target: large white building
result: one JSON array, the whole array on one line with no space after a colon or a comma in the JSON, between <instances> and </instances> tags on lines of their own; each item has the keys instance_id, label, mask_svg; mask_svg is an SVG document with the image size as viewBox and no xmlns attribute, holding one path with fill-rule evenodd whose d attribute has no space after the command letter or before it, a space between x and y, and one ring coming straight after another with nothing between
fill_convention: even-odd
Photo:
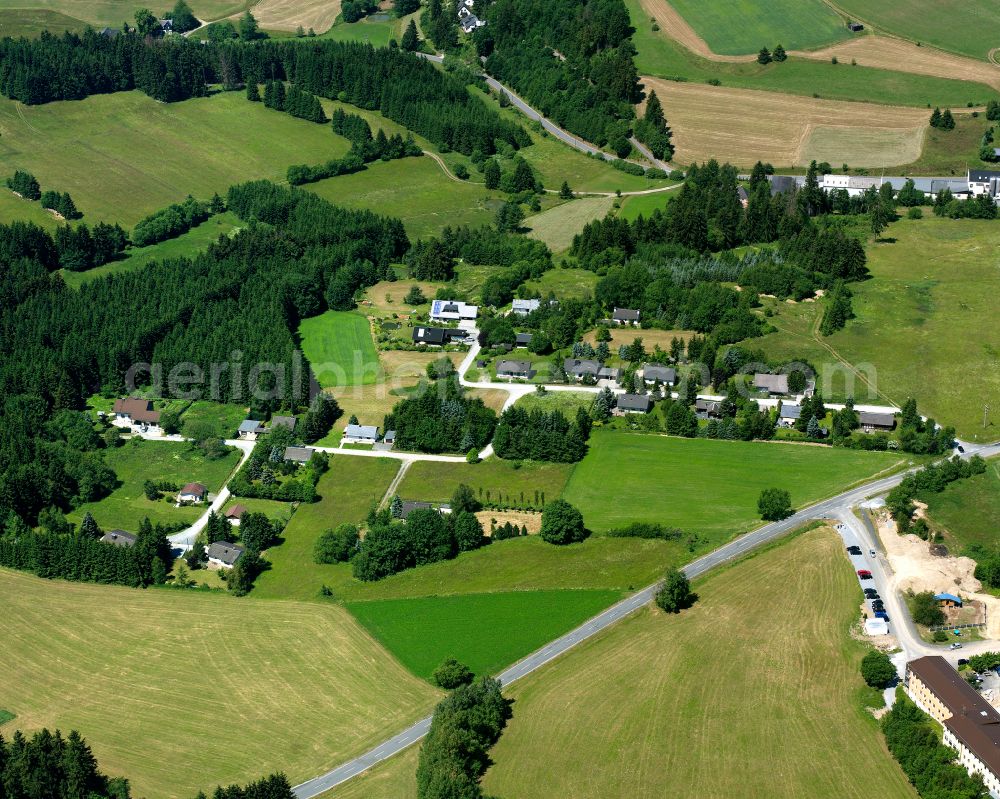
<instances>
[{"instance_id":1,"label":"large white building","mask_svg":"<svg viewBox=\"0 0 1000 799\"><path fill-rule=\"evenodd\" d=\"M943 726L943 743L958 752L957 760L971 774L980 774L993 799L1000 799L1000 713L961 677L958 673L942 656L926 656L907 663L904 686L908 695L921 709Z\"/></svg>"},{"instance_id":2,"label":"large white building","mask_svg":"<svg viewBox=\"0 0 1000 799\"><path fill-rule=\"evenodd\" d=\"M454 322L477 319L478 314L478 306L470 305L460 301L452 300L433 300L429 317L433 321L450 321Z\"/></svg>"}]
</instances>

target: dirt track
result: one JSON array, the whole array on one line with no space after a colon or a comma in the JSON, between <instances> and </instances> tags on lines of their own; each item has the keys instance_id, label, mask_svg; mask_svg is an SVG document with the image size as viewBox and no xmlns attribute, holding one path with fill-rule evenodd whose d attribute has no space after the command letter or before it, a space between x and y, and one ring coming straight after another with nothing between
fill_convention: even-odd
<instances>
[{"instance_id":1,"label":"dirt track","mask_svg":"<svg viewBox=\"0 0 1000 799\"><path fill-rule=\"evenodd\" d=\"M910 41L880 34L862 36L818 50L808 51L797 50L789 51L791 55L825 62L834 56L846 64L855 59L858 65L937 77L978 82L1000 89L1000 65L952 54L926 46L918 46ZM655 19L663 32L699 56L716 62L747 63L755 61L756 55L733 56L714 53L707 44L667 0L639 0L647 16Z\"/></svg>"},{"instance_id":2,"label":"dirt track","mask_svg":"<svg viewBox=\"0 0 1000 799\"><path fill-rule=\"evenodd\" d=\"M789 94L676 82L642 77L646 89L654 89L669 110L678 162L689 163L715 157L748 169L757 159L784 167L805 164L813 158L858 166L877 167L908 163L919 157L927 111L921 109L817 99Z\"/></svg>"}]
</instances>

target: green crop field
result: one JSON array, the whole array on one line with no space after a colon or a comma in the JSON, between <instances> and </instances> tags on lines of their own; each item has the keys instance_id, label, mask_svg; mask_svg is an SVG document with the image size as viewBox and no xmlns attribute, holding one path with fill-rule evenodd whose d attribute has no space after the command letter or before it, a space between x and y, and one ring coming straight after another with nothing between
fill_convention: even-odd
<instances>
[{"instance_id":1,"label":"green crop field","mask_svg":"<svg viewBox=\"0 0 1000 799\"><path fill-rule=\"evenodd\" d=\"M592 221L604 218L612 208L613 197L588 197L567 202L525 219L521 226L529 230L528 235L545 243L556 255L569 249L574 236L581 231L585 225Z\"/></svg>"},{"instance_id":2,"label":"green crop field","mask_svg":"<svg viewBox=\"0 0 1000 799\"><path fill-rule=\"evenodd\" d=\"M2 709L0 709L0 726L9 722L16 718L16 714L10 712Z\"/></svg>"},{"instance_id":3,"label":"green crop field","mask_svg":"<svg viewBox=\"0 0 1000 799\"><path fill-rule=\"evenodd\" d=\"M270 569L258 576L252 596L262 598L291 598L303 600L318 599L321 585L333 582L336 571L347 567L315 564L313 560L313 550L316 539L324 530L345 522L358 523L364 519L372 504L381 500L399 469L399 462L391 459L332 455L329 469L316 486L321 501L299 506L282 535L283 543L267 550L266 559L272 564Z\"/></svg>"},{"instance_id":4,"label":"green crop field","mask_svg":"<svg viewBox=\"0 0 1000 799\"><path fill-rule=\"evenodd\" d=\"M151 262L183 257L191 257L205 250L221 236L228 236L238 229L242 223L233 213L225 212L210 218L200 225L176 238L145 247L129 249L126 258L83 272L61 271L64 281L71 287L76 288L92 280L109 274L140 269Z\"/></svg>"},{"instance_id":5,"label":"green crop field","mask_svg":"<svg viewBox=\"0 0 1000 799\"><path fill-rule=\"evenodd\" d=\"M786 49L813 49L845 39L851 35L841 18L822 0L772 0L764 4L752 0L670 0L671 4L706 42L713 52L726 55L754 54L764 45L771 49L780 42Z\"/></svg>"},{"instance_id":6,"label":"green crop field","mask_svg":"<svg viewBox=\"0 0 1000 799\"><path fill-rule=\"evenodd\" d=\"M928 493L920 497L928 503L928 514L935 527L943 527L946 533L946 544L959 553L969 545L979 545L991 550L1000 545L997 522L1000 517L1000 461L991 460L986 473L952 483L942 493Z\"/></svg>"},{"instance_id":7,"label":"green crop field","mask_svg":"<svg viewBox=\"0 0 1000 799\"><path fill-rule=\"evenodd\" d=\"M426 679L446 657L455 657L478 674L494 674L586 620L621 597L620 592L596 590L524 591L347 603L347 607L363 625L413 673Z\"/></svg>"},{"instance_id":8,"label":"green crop field","mask_svg":"<svg viewBox=\"0 0 1000 799\"><path fill-rule=\"evenodd\" d=\"M18 717L2 729L8 739L14 727L30 732L44 727L79 730L93 747L103 771L130 778L133 795L157 799L192 797L219 784L242 783L282 770L294 784L367 749L428 711L439 694L409 674L339 606L237 599L221 592L182 592L171 589L140 590L43 580L18 572L0 571L0 601L5 610L0 624L5 670L19 678L4 681L3 706Z\"/></svg>"},{"instance_id":9,"label":"green crop field","mask_svg":"<svg viewBox=\"0 0 1000 799\"><path fill-rule=\"evenodd\" d=\"M795 508L834 494L900 462L898 455L788 444L690 439L596 430L590 440L590 451L574 470L563 497L581 510L588 527L598 532L633 521L659 522L708 537L716 543L760 524L757 508L758 495L764 488L775 487L789 490Z\"/></svg>"},{"instance_id":10,"label":"green crop field","mask_svg":"<svg viewBox=\"0 0 1000 799\"><path fill-rule=\"evenodd\" d=\"M495 501L502 495L512 504L518 504L523 494L524 502L533 503L536 490L547 500L555 499L562 493L573 467L567 464L526 462L518 466L513 462L493 457L477 464L417 462L408 470L397 492L403 499L445 502L449 500L459 484L464 483L470 486L484 502Z\"/></svg>"},{"instance_id":11,"label":"green crop field","mask_svg":"<svg viewBox=\"0 0 1000 799\"><path fill-rule=\"evenodd\" d=\"M888 32L946 50L980 59L986 59L989 52L1000 45L997 33L1000 28L1000 7L992 0L907 0L906 4L889 0L835 0L840 9Z\"/></svg>"},{"instance_id":12,"label":"green crop field","mask_svg":"<svg viewBox=\"0 0 1000 799\"><path fill-rule=\"evenodd\" d=\"M217 460L208 460L191 446L181 443L147 441L135 438L104 454L104 460L115 473L121 484L100 501L83 504L69 514L69 520L78 522L88 510L102 529L119 528L134 532L146 516L154 523L193 522L204 512L204 505L174 507L174 495L170 494L155 502L145 498L143 487L145 481L171 481L180 487L189 482L200 482L211 492L216 492L223 486L239 459L236 450Z\"/></svg>"},{"instance_id":13,"label":"green crop field","mask_svg":"<svg viewBox=\"0 0 1000 799\"><path fill-rule=\"evenodd\" d=\"M742 799L860 798L914 799L918 796L885 748L876 721L861 707L865 688L857 667L866 648L851 639L848 627L856 620L861 593L836 535L826 528L805 534L728 569L713 574L695 586L701 599L691 610L669 616L648 607L504 691L514 698L513 719L490 754L495 763L484 779L484 793L515 799L543 796L606 797L670 796L685 799L738 796ZM766 600L779 583L783 589L780 603Z\"/></svg>"},{"instance_id":14,"label":"green crop field","mask_svg":"<svg viewBox=\"0 0 1000 799\"><path fill-rule=\"evenodd\" d=\"M707 60L689 51L663 31L652 31L649 16L643 12L639 0L625 0L636 32L633 41L637 49L636 65L640 74L699 82L718 80L723 86L756 89L835 99L924 107L928 105L960 107L969 102L981 104L996 96L996 91L982 83L930 76L844 63L834 65L828 61L811 60L793 56L783 63L763 66L753 62L726 63ZM777 43L772 36L754 46L754 51L765 44L770 47Z\"/></svg>"},{"instance_id":15,"label":"green crop field","mask_svg":"<svg viewBox=\"0 0 1000 799\"><path fill-rule=\"evenodd\" d=\"M812 332L820 306L807 304L781 306L771 320L781 331L746 344L763 348L769 357L808 358L823 375L825 368L843 374L841 360L858 367L878 389L881 402L903 403L909 396L915 397L922 412L945 424L955 426L960 436L978 440L996 440L996 423L983 431L983 405L1000 408L1000 327L983 322L996 317L1000 290L999 256L1000 228L988 221L936 219L928 214L923 220L898 220L886 234L895 241L868 246L868 266L874 278L853 287L855 318L844 329L818 343ZM833 392L823 388L824 395L844 392L838 379ZM859 398L868 392L859 384L854 392Z\"/></svg>"},{"instance_id":16,"label":"green crop field","mask_svg":"<svg viewBox=\"0 0 1000 799\"><path fill-rule=\"evenodd\" d=\"M43 14L46 10L53 21L48 29L57 34L66 29L80 30L88 24L97 27L109 26L120 29L125 20L134 25L134 13L145 5L137 0L0 0L0 21L5 15L15 12L25 16L29 13L41 20L47 18ZM189 4L193 12L199 19L214 20L240 12L254 3L243 0L192 0ZM19 35L30 31L9 32L0 28L0 35ZM76 24L69 25L63 18ZM154 13L164 10L156 7Z\"/></svg>"},{"instance_id":17,"label":"green crop field","mask_svg":"<svg viewBox=\"0 0 1000 799\"><path fill-rule=\"evenodd\" d=\"M389 162L373 162L363 172L340 176L308 185L307 189L339 205L354 208L365 208L378 213L401 218L409 236L414 239L436 234L446 226L466 225L475 226L491 223L503 200L502 193L486 191L482 185L451 180L432 159L426 156Z\"/></svg>"},{"instance_id":18,"label":"green crop field","mask_svg":"<svg viewBox=\"0 0 1000 799\"><path fill-rule=\"evenodd\" d=\"M380 370L378 355L375 349L368 319L359 313L338 311L327 311L321 315L303 320L300 325L298 332L304 354L309 361L321 387L337 387L359 385L369 385L375 383Z\"/></svg>"},{"instance_id":19,"label":"green crop field","mask_svg":"<svg viewBox=\"0 0 1000 799\"><path fill-rule=\"evenodd\" d=\"M231 184L256 178L284 179L289 164L316 163L346 154L349 146L345 139L333 134L328 126L307 122L247 101L241 91L168 104L160 103L136 91L29 107L0 98L0 175L5 177L20 168L35 174L43 188L69 192L89 225L105 219L131 226L141 218L190 194L206 200L216 191L223 195Z\"/></svg>"}]
</instances>

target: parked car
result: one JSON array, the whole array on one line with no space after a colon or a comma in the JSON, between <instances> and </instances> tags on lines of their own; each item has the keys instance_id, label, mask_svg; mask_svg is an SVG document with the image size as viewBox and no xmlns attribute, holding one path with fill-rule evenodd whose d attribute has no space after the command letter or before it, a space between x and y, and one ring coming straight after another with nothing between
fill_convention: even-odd
<instances>
[{"instance_id":1,"label":"parked car","mask_svg":"<svg viewBox=\"0 0 1000 799\"><path fill-rule=\"evenodd\" d=\"M861 569L857 571L858 577L862 580L872 579L873 576L870 570L865 569Z\"/></svg>"},{"instance_id":2,"label":"parked car","mask_svg":"<svg viewBox=\"0 0 1000 799\"><path fill-rule=\"evenodd\" d=\"M956 650L962 648L962 643L958 642L954 642L948 647L952 650Z\"/></svg>"},{"instance_id":3,"label":"parked car","mask_svg":"<svg viewBox=\"0 0 1000 799\"><path fill-rule=\"evenodd\" d=\"M870 587L866 587L864 590L865 597L871 599L875 599L879 598L879 592L874 588Z\"/></svg>"},{"instance_id":4,"label":"parked car","mask_svg":"<svg viewBox=\"0 0 1000 799\"><path fill-rule=\"evenodd\" d=\"M876 556L876 550L874 549L870 549L869 552L869 556L873 558L877 557Z\"/></svg>"},{"instance_id":5,"label":"parked car","mask_svg":"<svg viewBox=\"0 0 1000 799\"><path fill-rule=\"evenodd\" d=\"M847 552L852 555L861 555L862 553L860 546L856 545L852 545L847 547Z\"/></svg>"},{"instance_id":6,"label":"parked car","mask_svg":"<svg viewBox=\"0 0 1000 799\"><path fill-rule=\"evenodd\" d=\"M964 446L958 444L957 449L959 453L964 453L965 451Z\"/></svg>"},{"instance_id":7,"label":"parked car","mask_svg":"<svg viewBox=\"0 0 1000 799\"><path fill-rule=\"evenodd\" d=\"M874 613L875 617L889 622L889 616L885 610L879 610Z\"/></svg>"},{"instance_id":8,"label":"parked car","mask_svg":"<svg viewBox=\"0 0 1000 799\"><path fill-rule=\"evenodd\" d=\"M968 665L969 661L968 659L964 658L959 658L957 662L959 666Z\"/></svg>"},{"instance_id":9,"label":"parked car","mask_svg":"<svg viewBox=\"0 0 1000 799\"><path fill-rule=\"evenodd\" d=\"M884 603L880 600L872 600L872 609L877 612L878 611L884 610Z\"/></svg>"}]
</instances>

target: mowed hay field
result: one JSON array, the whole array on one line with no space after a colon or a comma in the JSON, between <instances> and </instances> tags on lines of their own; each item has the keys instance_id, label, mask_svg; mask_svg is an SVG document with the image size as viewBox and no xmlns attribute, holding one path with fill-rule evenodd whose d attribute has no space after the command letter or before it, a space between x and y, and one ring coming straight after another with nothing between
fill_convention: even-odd
<instances>
[{"instance_id":1,"label":"mowed hay field","mask_svg":"<svg viewBox=\"0 0 1000 799\"><path fill-rule=\"evenodd\" d=\"M769 0L765 4L754 0L669 0L672 6L716 54L738 55L756 53L763 45L771 48L780 43L787 49L809 49L832 43L851 36L841 18L822 0ZM666 5L667 0L657 0Z\"/></svg>"},{"instance_id":2,"label":"mowed hay field","mask_svg":"<svg viewBox=\"0 0 1000 799\"><path fill-rule=\"evenodd\" d=\"M46 10L77 20L80 24L70 29L81 29L88 24L96 27L105 26L120 28L125 20L134 25L134 13L145 5L141 0L0 0L0 20L10 12L33 12L37 9ZM195 16L202 20L214 20L237 13L254 4L245 0L192 0L189 4ZM59 33L66 28L53 25L50 30ZM168 5L162 9L155 5L154 14L172 7Z\"/></svg>"},{"instance_id":3,"label":"mowed hay field","mask_svg":"<svg viewBox=\"0 0 1000 799\"><path fill-rule=\"evenodd\" d=\"M89 225L104 219L130 226L143 217L190 194L206 200L216 191L224 195L230 185L259 177L283 181L289 164L316 163L345 154L350 145L327 126L299 120L248 101L240 91L168 104L159 103L139 92L127 92L30 107L0 98L0 175L8 175L21 168L35 174L43 188L69 192Z\"/></svg>"},{"instance_id":4,"label":"mowed hay field","mask_svg":"<svg viewBox=\"0 0 1000 799\"><path fill-rule=\"evenodd\" d=\"M761 524L756 506L761 490L772 487L788 490L796 509L832 495L901 462L899 455L781 443L722 441L594 430L588 453L573 471L563 497L581 510L588 528L598 532L635 521L656 522L708 537L714 544Z\"/></svg>"},{"instance_id":5,"label":"mowed hay field","mask_svg":"<svg viewBox=\"0 0 1000 799\"><path fill-rule=\"evenodd\" d=\"M893 0L836 0L836 5L843 11L870 25L876 26L884 31L947 50L985 60L992 49L1000 47L1000 6L993 0L908 0L904 4Z\"/></svg>"},{"instance_id":6,"label":"mowed hay field","mask_svg":"<svg viewBox=\"0 0 1000 799\"><path fill-rule=\"evenodd\" d=\"M44 728L78 729L92 745L104 771L130 778L134 796L190 799L200 790L211 791L216 784L243 783L281 769L294 784L370 747L429 710L438 693L410 675L366 634L345 610L337 606L236 599L221 593L183 593L170 590L141 590L50 581L6 570L0 572L0 599L5 610L0 626L6 674L2 704L18 717L3 733Z\"/></svg>"},{"instance_id":7,"label":"mowed hay field","mask_svg":"<svg viewBox=\"0 0 1000 799\"><path fill-rule=\"evenodd\" d=\"M287 31L295 31L300 25L306 32L311 28L317 33L323 33L331 27L341 11L341 0L261 0L252 10L261 28L268 30Z\"/></svg>"},{"instance_id":8,"label":"mowed hay field","mask_svg":"<svg viewBox=\"0 0 1000 799\"><path fill-rule=\"evenodd\" d=\"M928 113L924 110L808 98L785 94L661 80L644 76L643 82L648 90L655 90L667 109L677 151L675 159L683 164L714 158L748 168L758 160L784 166L805 166L813 159L860 166L885 166L912 162L919 158Z\"/></svg>"},{"instance_id":9,"label":"mowed hay field","mask_svg":"<svg viewBox=\"0 0 1000 799\"><path fill-rule=\"evenodd\" d=\"M23 37L34 38L46 30L58 33L65 31L81 32L86 26L85 22L53 10L41 8L14 8L8 9L0 7L0 38L9 36L13 38Z\"/></svg>"},{"instance_id":10,"label":"mowed hay field","mask_svg":"<svg viewBox=\"0 0 1000 799\"><path fill-rule=\"evenodd\" d=\"M380 370L378 355L375 349L368 319L358 313L339 311L328 311L320 315L303 320L298 331L304 353L311 365L321 386L327 387L374 384Z\"/></svg>"},{"instance_id":11,"label":"mowed hay field","mask_svg":"<svg viewBox=\"0 0 1000 799\"><path fill-rule=\"evenodd\" d=\"M885 748L876 722L861 708L862 681L857 668L865 649L849 638L848 627L856 617L861 594L838 537L827 527L803 535L697 583L698 604L675 617L648 607L505 691L515 700L511 722L490 754L495 763L484 778L484 792L513 799L568 795L578 799L653 796L689 798L796 799L806 796L827 799L914 799L917 795ZM781 602L771 601L775 585L781 585Z\"/></svg>"},{"instance_id":12,"label":"mowed hay field","mask_svg":"<svg viewBox=\"0 0 1000 799\"><path fill-rule=\"evenodd\" d=\"M594 220L603 218L611 209L614 201L614 197L588 197L569 201L548 210L525 219L521 226L529 229L528 236L542 241L555 253L560 253L570 248L574 235L580 232L585 225Z\"/></svg>"}]
</instances>

